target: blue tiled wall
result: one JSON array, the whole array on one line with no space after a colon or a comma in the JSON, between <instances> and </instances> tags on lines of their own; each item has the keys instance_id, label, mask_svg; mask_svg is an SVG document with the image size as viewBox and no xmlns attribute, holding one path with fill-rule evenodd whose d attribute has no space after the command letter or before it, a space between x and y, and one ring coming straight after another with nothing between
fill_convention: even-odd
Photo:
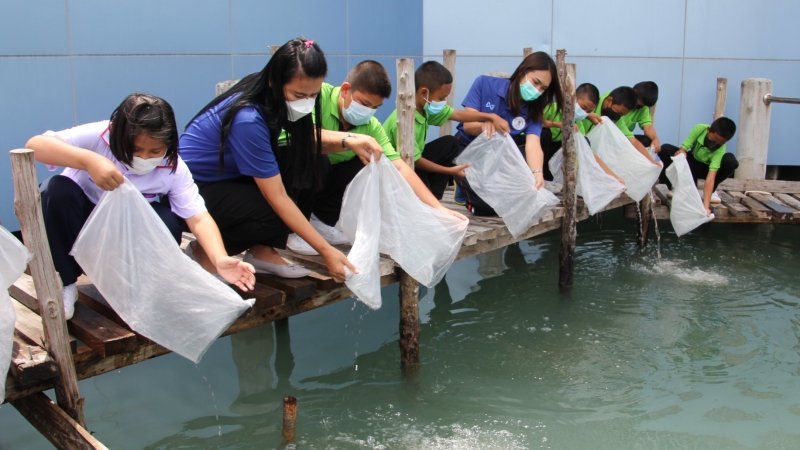
<instances>
[{"instance_id":1,"label":"blue tiled wall","mask_svg":"<svg viewBox=\"0 0 800 450\"><path fill-rule=\"evenodd\" d=\"M422 55L422 0L377 2L366 0L307 0L303 2L268 0L143 0L135 2L110 2L102 0L38 0L29 2L6 2L0 8L0 148L7 150L22 147L28 138L45 130L66 128L77 124L106 118L123 97L132 91L146 91L166 98L174 107L181 128L213 96L215 82L236 78L261 69L267 61L271 46L301 35L317 40L330 60L328 82L340 84L351 65L363 59L376 59L385 65L393 80L395 58ZM13 211L13 194L9 157L2 157L0 163L0 222L11 230L19 227ZM379 118L384 119L395 108L393 95L378 112ZM38 167L40 180L49 175L43 167Z\"/></svg>"}]
</instances>

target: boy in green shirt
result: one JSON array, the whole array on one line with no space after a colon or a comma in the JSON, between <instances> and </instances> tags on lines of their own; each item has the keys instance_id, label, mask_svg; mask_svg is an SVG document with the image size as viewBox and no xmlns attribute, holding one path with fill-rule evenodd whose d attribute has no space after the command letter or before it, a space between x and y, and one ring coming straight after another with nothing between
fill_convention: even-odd
<instances>
[{"instance_id":1,"label":"boy in green shirt","mask_svg":"<svg viewBox=\"0 0 800 450\"><path fill-rule=\"evenodd\" d=\"M422 64L415 72L415 91L416 108L414 124L414 150L415 172L437 199L441 199L450 177L464 177L466 165L455 165L453 161L459 154L459 146L454 135L443 136L426 144L426 137L429 125L440 126L449 120L461 122L491 122L496 130L506 134L509 130L508 121L495 114L464 110L456 110L446 104L446 98L451 93L453 78L448 69L436 61L429 61ZM384 122L383 127L392 144L397 145L397 109Z\"/></svg>"},{"instance_id":2,"label":"boy in green shirt","mask_svg":"<svg viewBox=\"0 0 800 450\"><path fill-rule=\"evenodd\" d=\"M634 85L633 89L636 96L636 107L626 115L626 120L629 130L633 133L637 124L644 134L633 136L645 147L653 146L656 152L660 151L661 144L656 131L653 125L651 114L651 108L654 107L658 99L658 87L656 83L652 81L643 81Z\"/></svg>"},{"instance_id":3,"label":"boy in green shirt","mask_svg":"<svg viewBox=\"0 0 800 450\"><path fill-rule=\"evenodd\" d=\"M705 177L705 182L703 197L703 203L708 213L710 213L710 203L721 203L715 192L719 184L733 175L739 164L735 156L731 153L727 153L725 143L732 138L736 130L736 125L732 120L726 117L719 117L710 126L706 124L696 124L690 131L688 136L679 148L669 144L663 144L658 155L664 164L660 179L671 189L671 184L664 171L672 162L672 157L684 153L688 153L687 159L695 184L698 178Z\"/></svg>"},{"instance_id":4,"label":"boy in green shirt","mask_svg":"<svg viewBox=\"0 0 800 450\"><path fill-rule=\"evenodd\" d=\"M541 137L541 143L544 155L544 160L547 161L562 147L561 124L563 116L562 112L555 103L550 103L544 108L543 115L543 129ZM576 101L574 119L579 132L585 134L587 127L591 127L591 123L587 118L589 113L594 111L599 101L599 91L596 86L590 83L582 83L576 90ZM548 164L544 164L543 169L545 180L553 181L553 176L550 172Z\"/></svg>"},{"instance_id":5,"label":"boy in green shirt","mask_svg":"<svg viewBox=\"0 0 800 450\"><path fill-rule=\"evenodd\" d=\"M333 227L339 219L344 193L347 186L365 164L349 147L351 140L367 138L377 143L383 149L383 153L394 165L421 201L435 208L441 209L467 220L464 216L443 206L432 194L412 169L402 160L387 136L379 121L373 115L391 93L391 82L383 66L376 61L366 60L357 64L348 74L342 85L336 87L324 82L320 92L320 117L315 118L321 123L323 131L323 150L328 151L329 170L320 190L316 193L311 209L310 223L332 244L341 244L348 241L342 232ZM289 236L287 247L301 254L317 254L314 250L295 234ZM325 130L342 133L339 151L332 152Z\"/></svg>"},{"instance_id":6,"label":"boy in green shirt","mask_svg":"<svg viewBox=\"0 0 800 450\"><path fill-rule=\"evenodd\" d=\"M616 88L609 93L602 95L594 112L588 115L588 119L591 123L586 130L587 134L593 126L600 123L602 116L606 116L615 123L620 130L629 140L634 147L654 165L659 164L648 151L646 147L638 140L634 136L632 130L628 123L628 113L634 109L636 104L636 95L633 89L628 86L621 86Z\"/></svg>"}]
</instances>

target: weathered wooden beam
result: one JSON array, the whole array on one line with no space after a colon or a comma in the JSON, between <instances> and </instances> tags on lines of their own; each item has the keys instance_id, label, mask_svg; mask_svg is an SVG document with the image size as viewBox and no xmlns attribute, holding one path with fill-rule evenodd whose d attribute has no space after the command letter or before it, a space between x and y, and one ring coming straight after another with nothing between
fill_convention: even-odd
<instances>
[{"instance_id":1,"label":"weathered wooden beam","mask_svg":"<svg viewBox=\"0 0 800 450\"><path fill-rule=\"evenodd\" d=\"M396 101L398 128L397 137L397 150L400 154L402 158L412 169L414 165L414 130L416 106L415 99L414 76L413 60L409 58L399 58L396 60L397 82L397 96Z\"/></svg>"},{"instance_id":2,"label":"weathered wooden beam","mask_svg":"<svg viewBox=\"0 0 800 450\"><path fill-rule=\"evenodd\" d=\"M35 428L57 448L69 450L80 450L87 449L91 450L108 449L80 424L42 393L38 393L16 400L11 403Z\"/></svg>"},{"instance_id":3,"label":"weathered wooden beam","mask_svg":"<svg viewBox=\"0 0 800 450\"><path fill-rule=\"evenodd\" d=\"M573 138L575 94L575 74L569 75L566 63L566 53L565 49L558 49L557 53L556 64L563 97L561 130L562 138L564 185L562 190L564 214L561 221L561 241L559 261L559 288L568 289L573 286L574 260L577 230L577 193L576 189L577 167L577 159L575 143Z\"/></svg>"},{"instance_id":4,"label":"weathered wooden beam","mask_svg":"<svg viewBox=\"0 0 800 450\"><path fill-rule=\"evenodd\" d=\"M714 120L725 115L726 104L727 96L727 78L719 77L718 76L716 84L716 93L715 106L713 115L712 120Z\"/></svg>"},{"instance_id":5,"label":"weathered wooden beam","mask_svg":"<svg viewBox=\"0 0 800 450\"><path fill-rule=\"evenodd\" d=\"M453 100L456 83L456 50L452 49L445 49L443 52L443 66L451 73L453 80L450 93L446 98L447 104L452 107L454 102ZM452 121L447 121L440 126L440 136L452 135Z\"/></svg>"},{"instance_id":6,"label":"weathered wooden beam","mask_svg":"<svg viewBox=\"0 0 800 450\"><path fill-rule=\"evenodd\" d=\"M740 179L728 178L719 185L718 189L743 192L748 191L764 191L774 193L785 193L796 194L800 193L800 182L796 181L762 180Z\"/></svg>"},{"instance_id":7,"label":"weathered wooden beam","mask_svg":"<svg viewBox=\"0 0 800 450\"><path fill-rule=\"evenodd\" d=\"M53 360L41 346L32 343L19 334L15 332L12 342L11 362L9 368L9 374L14 384L6 382L6 391L11 392L15 386L29 386L52 381L58 374L56 366ZM8 399L10 395L4 396Z\"/></svg>"},{"instance_id":8,"label":"weathered wooden beam","mask_svg":"<svg viewBox=\"0 0 800 450\"><path fill-rule=\"evenodd\" d=\"M769 137L771 108L769 103L765 101L765 95L772 93L772 81L764 78L750 78L742 81L741 88L739 123L739 137L737 147L737 158L739 165L735 173L735 179L756 179L761 180L765 179Z\"/></svg>"},{"instance_id":9,"label":"weathered wooden beam","mask_svg":"<svg viewBox=\"0 0 800 450\"><path fill-rule=\"evenodd\" d=\"M38 186L33 151L29 149L17 149L11 151L12 170L15 193L14 205L26 246L34 256L28 265L36 288L47 348L48 352L55 361L59 371L59 379L55 386L56 396L59 405L81 425L85 425L82 401L78 387L76 374L63 309L61 282L55 270L44 225L41 207L41 198Z\"/></svg>"},{"instance_id":10,"label":"weathered wooden beam","mask_svg":"<svg viewBox=\"0 0 800 450\"><path fill-rule=\"evenodd\" d=\"M401 269L398 269L399 273L400 293L400 312L399 341L401 352L401 366L404 368L411 368L418 365L420 360L419 338L420 334L419 309L419 286L417 281Z\"/></svg>"}]
</instances>

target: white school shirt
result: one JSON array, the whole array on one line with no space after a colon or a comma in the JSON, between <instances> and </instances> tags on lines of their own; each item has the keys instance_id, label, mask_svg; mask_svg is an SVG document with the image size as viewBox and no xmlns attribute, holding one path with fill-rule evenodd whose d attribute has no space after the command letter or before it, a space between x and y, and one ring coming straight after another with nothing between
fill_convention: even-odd
<instances>
[{"instance_id":1,"label":"white school shirt","mask_svg":"<svg viewBox=\"0 0 800 450\"><path fill-rule=\"evenodd\" d=\"M109 120L81 125L57 132L47 131L44 135L53 136L69 144L95 152L109 159L149 202L157 201L159 196L166 195L169 199L172 212L182 218L187 219L206 210L205 204L187 166L182 159L178 157L176 172L172 173L172 167L165 164L144 175L136 175L113 156L109 143ZM87 171L68 167L61 174L76 182L93 203L98 203L104 191L95 184Z\"/></svg>"}]
</instances>

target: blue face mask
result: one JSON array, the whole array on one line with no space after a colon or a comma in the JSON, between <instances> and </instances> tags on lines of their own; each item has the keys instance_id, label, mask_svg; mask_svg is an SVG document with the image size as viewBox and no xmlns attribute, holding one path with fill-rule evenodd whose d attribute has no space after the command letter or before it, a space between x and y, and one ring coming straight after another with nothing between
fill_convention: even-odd
<instances>
[{"instance_id":1,"label":"blue face mask","mask_svg":"<svg viewBox=\"0 0 800 450\"><path fill-rule=\"evenodd\" d=\"M350 124L356 126L367 124L376 112L376 109L370 108L359 103L354 99L352 99L351 104L346 108L342 112L344 119Z\"/></svg>"},{"instance_id":2,"label":"blue face mask","mask_svg":"<svg viewBox=\"0 0 800 450\"><path fill-rule=\"evenodd\" d=\"M534 101L539 98L542 92L535 88L532 83L527 80L520 84L520 92L521 96L524 101L530 102Z\"/></svg>"},{"instance_id":3,"label":"blue face mask","mask_svg":"<svg viewBox=\"0 0 800 450\"><path fill-rule=\"evenodd\" d=\"M438 101L429 101L426 97L426 102L424 106L424 110L430 115L436 115L444 110L447 104L446 100Z\"/></svg>"}]
</instances>

